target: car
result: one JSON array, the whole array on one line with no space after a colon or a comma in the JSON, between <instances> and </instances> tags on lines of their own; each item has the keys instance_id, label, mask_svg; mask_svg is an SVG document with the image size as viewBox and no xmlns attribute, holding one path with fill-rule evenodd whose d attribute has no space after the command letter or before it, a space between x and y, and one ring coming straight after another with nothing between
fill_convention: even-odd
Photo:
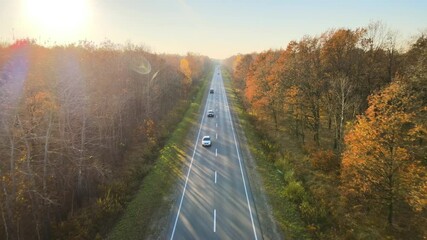
<instances>
[{"instance_id":1,"label":"car","mask_svg":"<svg viewBox=\"0 0 427 240\"><path fill-rule=\"evenodd\" d=\"M211 146L212 144L210 136L204 136L202 139L202 146L207 147Z\"/></svg>"},{"instance_id":2,"label":"car","mask_svg":"<svg viewBox=\"0 0 427 240\"><path fill-rule=\"evenodd\" d=\"M210 94L213 94L214 93L214 89L212 87L210 90Z\"/></svg>"},{"instance_id":3,"label":"car","mask_svg":"<svg viewBox=\"0 0 427 240\"><path fill-rule=\"evenodd\" d=\"M208 110L207 116L210 117L214 117L214 111L212 110Z\"/></svg>"}]
</instances>

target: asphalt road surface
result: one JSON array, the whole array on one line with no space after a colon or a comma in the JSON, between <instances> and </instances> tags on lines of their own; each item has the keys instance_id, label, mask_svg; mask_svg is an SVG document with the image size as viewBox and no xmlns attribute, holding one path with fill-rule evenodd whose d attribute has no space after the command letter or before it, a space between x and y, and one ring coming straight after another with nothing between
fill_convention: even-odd
<instances>
[{"instance_id":1,"label":"asphalt road surface","mask_svg":"<svg viewBox=\"0 0 427 240\"><path fill-rule=\"evenodd\" d=\"M194 147L193 152L189 154L188 159L190 163L178 202L170 229L169 238L174 239L260 239L259 225L250 191L240 148L232 121L222 77L219 65L215 70L211 83L211 87L215 92L208 94L197 136L194 140ZM201 140L204 135L211 135L212 147L202 147ZM207 117L207 110L214 110L215 117Z\"/></svg>"}]
</instances>

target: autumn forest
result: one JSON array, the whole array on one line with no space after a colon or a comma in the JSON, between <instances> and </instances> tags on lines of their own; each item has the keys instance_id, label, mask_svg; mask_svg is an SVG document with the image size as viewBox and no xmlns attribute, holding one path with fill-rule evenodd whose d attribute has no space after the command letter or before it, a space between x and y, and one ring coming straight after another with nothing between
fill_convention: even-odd
<instances>
[{"instance_id":1,"label":"autumn forest","mask_svg":"<svg viewBox=\"0 0 427 240\"><path fill-rule=\"evenodd\" d=\"M285 48L249 54L240 54L223 60L221 64L224 76L230 76L232 91L245 113L256 136L251 149L259 164L267 164L269 171L263 178L276 222L285 239L426 239L427 232L427 34L420 34L402 48L396 34L377 21L365 27L354 29L332 29L315 36L307 36L289 43ZM152 170L160 151L204 84L211 79L215 61L207 57L191 53L184 56L153 53L140 45L117 45L109 41L98 44L88 41L62 46L46 47L29 38L10 44L0 44L0 239L102 239L115 223L146 175ZM141 152L137 159L128 156L136 145Z\"/></svg>"},{"instance_id":2,"label":"autumn forest","mask_svg":"<svg viewBox=\"0 0 427 240\"><path fill-rule=\"evenodd\" d=\"M1 68L0 87L0 188L1 239L93 239L96 233L106 231L149 170L161 146L188 106L201 77L211 66L209 58L191 54L184 56L151 54L142 47L131 44L120 46L108 41L98 45L85 41L73 45L48 48L41 46L30 40L19 40L11 46L0 46L0 64ZM132 161L124 155L135 144L144 151L137 160Z\"/></svg>"},{"instance_id":3,"label":"autumn forest","mask_svg":"<svg viewBox=\"0 0 427 240\"><path fill-rule=\"evenodd\" d=\"M406 51L397 50L396 35L379 22L374 22L366 27L357 29L333 29L316 36L305 36L301 40L290 42L284 50L272 50L255 54L238 55L227 59L227 66L232 75L235 90L259 135L260 158L272 163L283 186L270 194L270 198L292 205L296 215L303 220L303 230L300 234L291 220L287 219L279 221L286 234L293 239L307 238L324 239L424 239L427 235L427 146L426 142L427 118L427 35L418 36ZM283 217L278 209L275 215L276 220Z\"/></svg>"}]
</instances>

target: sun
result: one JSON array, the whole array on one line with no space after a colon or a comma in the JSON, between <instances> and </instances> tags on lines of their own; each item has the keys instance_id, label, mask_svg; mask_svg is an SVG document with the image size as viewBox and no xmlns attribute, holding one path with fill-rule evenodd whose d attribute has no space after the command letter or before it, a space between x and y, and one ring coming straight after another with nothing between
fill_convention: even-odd
<instances>
[{"instance_id":1,"label":"sun","mask_svg":"<svg viewBox=\"0 0 427 240\"><path fill-rule=\"evenodd\" d=\"M83 28L87 20L89 11L88 4L88 0L24 0L24 2L26 13L26 18L33 27L38 29L43 34L54 35L61 35L57 37L71 36Z\"/></svg>"}]
</instances>

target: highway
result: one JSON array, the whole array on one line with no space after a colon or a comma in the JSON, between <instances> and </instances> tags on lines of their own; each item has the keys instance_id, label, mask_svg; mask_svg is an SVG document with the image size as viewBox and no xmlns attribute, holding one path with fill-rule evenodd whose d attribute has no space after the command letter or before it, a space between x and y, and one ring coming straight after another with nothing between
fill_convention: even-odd
<instances>
[{"instance_id":1,"label":"highway","mask_svg":"<svg viewBox=\"0 0 427 240\"><path fill-rule=\"evenodd\" d=\"M241 152L229 108L220 67L216 66L210 87L215 93L208 93L198 131L195 138L193 151L188 153L187 157L189 166L185 171L185 181L181 186L181 193L177 200L174 216L170 225L168 239L261 239L258 220L254 206ZM201 140L204 135L211 135L212 147L202 147ZM207 110L214 110L215 117L207 117Z\"/></svg>"}]
</instances>

